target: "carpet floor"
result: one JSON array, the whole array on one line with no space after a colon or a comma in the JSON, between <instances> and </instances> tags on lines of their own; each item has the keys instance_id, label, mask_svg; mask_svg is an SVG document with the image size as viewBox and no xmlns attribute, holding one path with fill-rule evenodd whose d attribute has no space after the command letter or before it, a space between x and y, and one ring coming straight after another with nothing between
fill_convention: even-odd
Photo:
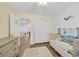
<instances>
[{"instance_id":1,"label":"carpet floor","mask_svg":"<svg viewBox=\"0 0 79 59\"><path fill-rule=\"evenodd\" d=\"M43 47L38 47L30 48L26 49L23 55L23 57L53 57L51 53L47 47L45 46L41 46Z\"/></svg>"}]
</instances>

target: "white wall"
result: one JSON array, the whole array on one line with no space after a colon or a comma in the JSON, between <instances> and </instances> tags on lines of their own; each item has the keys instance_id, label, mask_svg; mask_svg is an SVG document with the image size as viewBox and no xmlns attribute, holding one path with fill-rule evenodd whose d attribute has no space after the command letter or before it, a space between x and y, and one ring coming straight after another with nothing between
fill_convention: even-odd
<instances>
[{"instance_id":1,"label":"white wall","mask_svg":"<svg viewBox=\"0 0 79 59\"><path fill-rule=\"evenodd\" d=\"M9 35L9 14L11 10L9 7L10 6L6 3L0 3L0 38L8 37Z\"/></svg>"},{"instance_id":2,"label":"white wall","mask_svg":"<svg viewBox=\"0 0 79 59\"><path fill-rule=\"evenodd\" d=\"M75 4L64 10L62 13L55 17L54 21L54 23L55 21L54 28L55 33L57 28L62 28L62 27L66 28L71 27L79 27L79 3L75 3ZM73 18L67 21L64 20L65 15L66 16L75 16Z\"/></svg>"},{"instance_id":3,"label":"white wall","mask_svg":"<svg viewBox=\"0 0 79 59\"><path fill-rule=\"evenodd\" d=\"M37 14L25 13L21 13L17 12L15 13L17 17L18 16L20 18L26 18L30 20L30 30L31 34L30 41L31 39L30 43L33 44L34 44L35 38L35 32L34 29L35 31L34 24L37 19L38 20L46 21L50 23L51 24L52 17L50 16L45 15L41 14ZM50 28L51 31L50 32L53 30ZM52 26L51 25L51 27L52 27Z\"/></svg>"}]
</instances>

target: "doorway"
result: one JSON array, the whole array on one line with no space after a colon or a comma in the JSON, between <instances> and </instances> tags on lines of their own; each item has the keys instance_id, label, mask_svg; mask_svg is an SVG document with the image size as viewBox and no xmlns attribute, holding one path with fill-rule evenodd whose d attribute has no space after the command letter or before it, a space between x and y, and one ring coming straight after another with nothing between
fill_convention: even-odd
<instances>
[{"instance_id":1,"label":"doorway","mask_svg":"<svg viewBox=\"0 0 79 59\"><path fill-rule=\"evenodd\" d=\"M19 37L18 44L19 48L18 49L19 51L18 52L19 56L23 56L22 55L25 49L30 47L30 20L26 18L21 18L12 13L10 15L10 32L9 33L10 37Z\"/></svg>"},{"instance_id":2,"label":"doorway","mask_svg":"<svg viewBox=\"0 0 79 59\"><path fill-rule=\"evenodd\" d=\"M30 47L30 20L25 18L20 18L19 22L20 34L20 44L19 53L20 51L19 56L22 56L24 51L25 51L25 49Z\"/></svg>"}]
</instances>

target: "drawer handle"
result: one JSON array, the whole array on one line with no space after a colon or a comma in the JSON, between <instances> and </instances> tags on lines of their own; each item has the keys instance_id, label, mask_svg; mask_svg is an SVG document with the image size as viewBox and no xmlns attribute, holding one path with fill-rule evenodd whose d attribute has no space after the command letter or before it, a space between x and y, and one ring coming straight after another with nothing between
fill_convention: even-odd
<instances>
[{"instance_id":1,"label":"drawer handle","mask_svg":"<svg viewBox=\"0 0 79 59\"><path fill-rule=\"evenodd\" d=\"M0 56L2 54L0 51Z\"/></svg>"},{"instance_id":2,"label":"drawer handle","mask_svg":"<svg viewBox=\"0 0 79 59\"><path fill-rule=\"evenodd\" d=\"M15 52L16 49L17 48L13 49Z\"/></svg>"},{"instance_id":3,"label":"drawer handle","mask_svg":"<svg viewBox=\"0 0 79 59\"><path fill-rule=\"evenodd\" d=\"M16 42L12 43L15 44L16 44Z\"/></svg>"}]
</instances>

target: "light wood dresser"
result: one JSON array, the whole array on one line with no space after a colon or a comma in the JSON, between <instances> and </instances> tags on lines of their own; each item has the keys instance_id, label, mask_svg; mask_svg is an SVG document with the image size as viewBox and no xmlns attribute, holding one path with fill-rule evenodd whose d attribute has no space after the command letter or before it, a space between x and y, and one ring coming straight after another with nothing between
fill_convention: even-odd
<instances>
[{"instance_id":1,"label":"light wood dresser","mask_svg":"<svg viewBox=\"0 0 79 59\"><path fill-rule=\"evenodd\" d=\"M18 36L17 38L11 37L12 38L7 37L5 38L1 38L0 41L0 57L16 57L18 54Z\"/></svg>"}]
</instances>

